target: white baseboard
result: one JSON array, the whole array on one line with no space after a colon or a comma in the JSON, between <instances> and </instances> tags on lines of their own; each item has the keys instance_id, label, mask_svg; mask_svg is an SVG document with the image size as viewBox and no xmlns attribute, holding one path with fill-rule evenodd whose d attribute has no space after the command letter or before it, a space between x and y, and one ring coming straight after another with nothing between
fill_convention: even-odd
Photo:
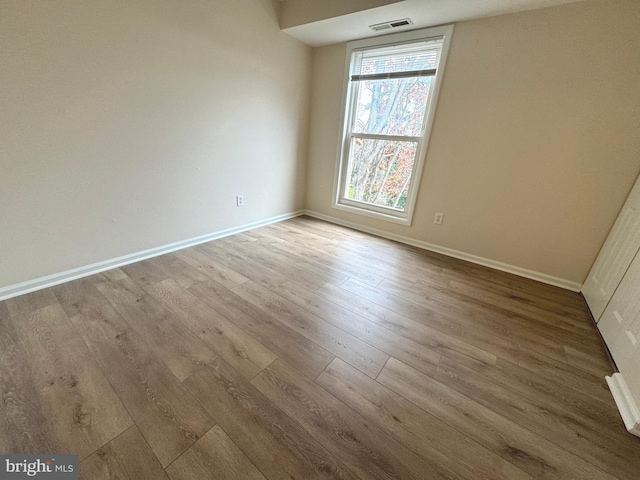
<instances>
[{"instance_id":1,"label":"white baseboard","mask_svg":"<svg viewBox=\"0 0 640 480\"><path fill-rule=\"evenodd\" d=\"M108 270L210 241L278 222L305 214L332 223L340 225L427 250L528 278L576 292L580 291L582 285L578 283L488 259L452 249L398 235L393 234L308 210L304 210L281 215L255 222L158 247L46 276L20 283L0 288L0 301Z\"/></svg>"},{"instance_id":2,"label":"white baseboard","mask_svg":"<svg viewBox=\"0 0 640 480\"><path fill-rule=\"evenodd\" d=\"M223 230L139 252L126 255L58 273L0 288L0 301L63 283L143 260L186 248L274 223L302 215L304 211L298 211Z\"/></svg>"},{"instance_id":3,"label":"white baseboard","mask_svg":"<svg viewBox=\"0 0 640 480\"><path fill-rule=\"evenodd\" d=\"M640 408L631 394L628 389L625 381L621 373L614 373L611 377L605 377L624 423L630 434L640 437Z\"/></svg>"},{"instance_id":4,"label":"white baseboard","mask_svg":"<svg viewBox=\"0 0 640 480\"><path fill-rule=\"evenodd\" d=\"M491 268L534 280L575 292L580 292L582 284L568 280L504 263L471 254L441 246L386 232L315 212L305 209L304 214L309 216L371 234L417 247L422 249L441 254Z\"/></svg>"}]
</instances>

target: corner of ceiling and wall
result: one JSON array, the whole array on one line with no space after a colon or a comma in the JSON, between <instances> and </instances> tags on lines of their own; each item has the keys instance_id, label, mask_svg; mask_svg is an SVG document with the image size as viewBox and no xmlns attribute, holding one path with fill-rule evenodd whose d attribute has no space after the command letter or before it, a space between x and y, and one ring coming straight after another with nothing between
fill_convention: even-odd
<instances>
[{"instance_id":1,"label":"corner of ceiling and wall","mask_svg":"<svg viewBox=\"0 0 640 480\"><path fill-rule=\"evenodd\" d=\"M410 17L413 23L403 29L409 30L445 24L578 2L586 0L486 0L482 2L470 2L466 0L281 0L280 27L282 31L313 47L327 45L390 33L385 31L376 32L370 29L371 25Z\"/></svg>"}]
</instances>

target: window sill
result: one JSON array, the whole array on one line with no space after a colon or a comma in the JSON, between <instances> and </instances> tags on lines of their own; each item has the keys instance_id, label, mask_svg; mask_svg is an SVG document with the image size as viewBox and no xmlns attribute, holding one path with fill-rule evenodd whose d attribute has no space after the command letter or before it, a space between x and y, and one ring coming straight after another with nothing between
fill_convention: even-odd
<instances>
[{"instance_id":1,"label":"window sill","mask_svg":"<svg viewBox=\"0 0 640 480\"><path fill-rule=\"evenodd\" d=\"M398 216L370 210L365 208L333 202L332 208L343 211L355 214L369 217L381 220L406 226L411 226L411 219L405 214L400 214L403 216Z\"/></svg>"}]
</instances>

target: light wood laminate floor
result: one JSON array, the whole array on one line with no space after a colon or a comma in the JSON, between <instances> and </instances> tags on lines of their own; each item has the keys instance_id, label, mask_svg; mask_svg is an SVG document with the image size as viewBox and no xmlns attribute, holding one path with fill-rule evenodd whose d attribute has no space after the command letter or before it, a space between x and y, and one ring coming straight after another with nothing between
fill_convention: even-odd
<instances>
[{"instance_id":1,"label":"light wood laminate floor","mask_svg":"<svg viewBox=\"0 0 640 480\"><path fill-rule=\"evenodd\" d=\"M0 307L0 453L78 453L81 478L149 480L366 478L371 479L640 479L640 440L626 433L603 376L614 371L581 295L304 217L300 217L1 302Z\"/></svg>"}]
</instances>

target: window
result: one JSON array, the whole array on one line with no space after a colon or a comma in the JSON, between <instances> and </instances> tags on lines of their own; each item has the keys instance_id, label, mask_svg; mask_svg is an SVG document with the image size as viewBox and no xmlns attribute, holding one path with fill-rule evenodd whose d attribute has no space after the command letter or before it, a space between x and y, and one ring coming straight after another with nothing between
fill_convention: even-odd
<instances>
[{"instance_id":1,"label":"window","mask_svg":"<svg viewBox=\"0 0 640 480\"><path fill-rule=\"evenodd\" d=\"M453 27L449 26L392 35L348 43L348 62L349 66L344 99L345 109L337 175L334 207L405 224L410 224L431 126L448 45Z\"/></svg>"}]
</instances>

